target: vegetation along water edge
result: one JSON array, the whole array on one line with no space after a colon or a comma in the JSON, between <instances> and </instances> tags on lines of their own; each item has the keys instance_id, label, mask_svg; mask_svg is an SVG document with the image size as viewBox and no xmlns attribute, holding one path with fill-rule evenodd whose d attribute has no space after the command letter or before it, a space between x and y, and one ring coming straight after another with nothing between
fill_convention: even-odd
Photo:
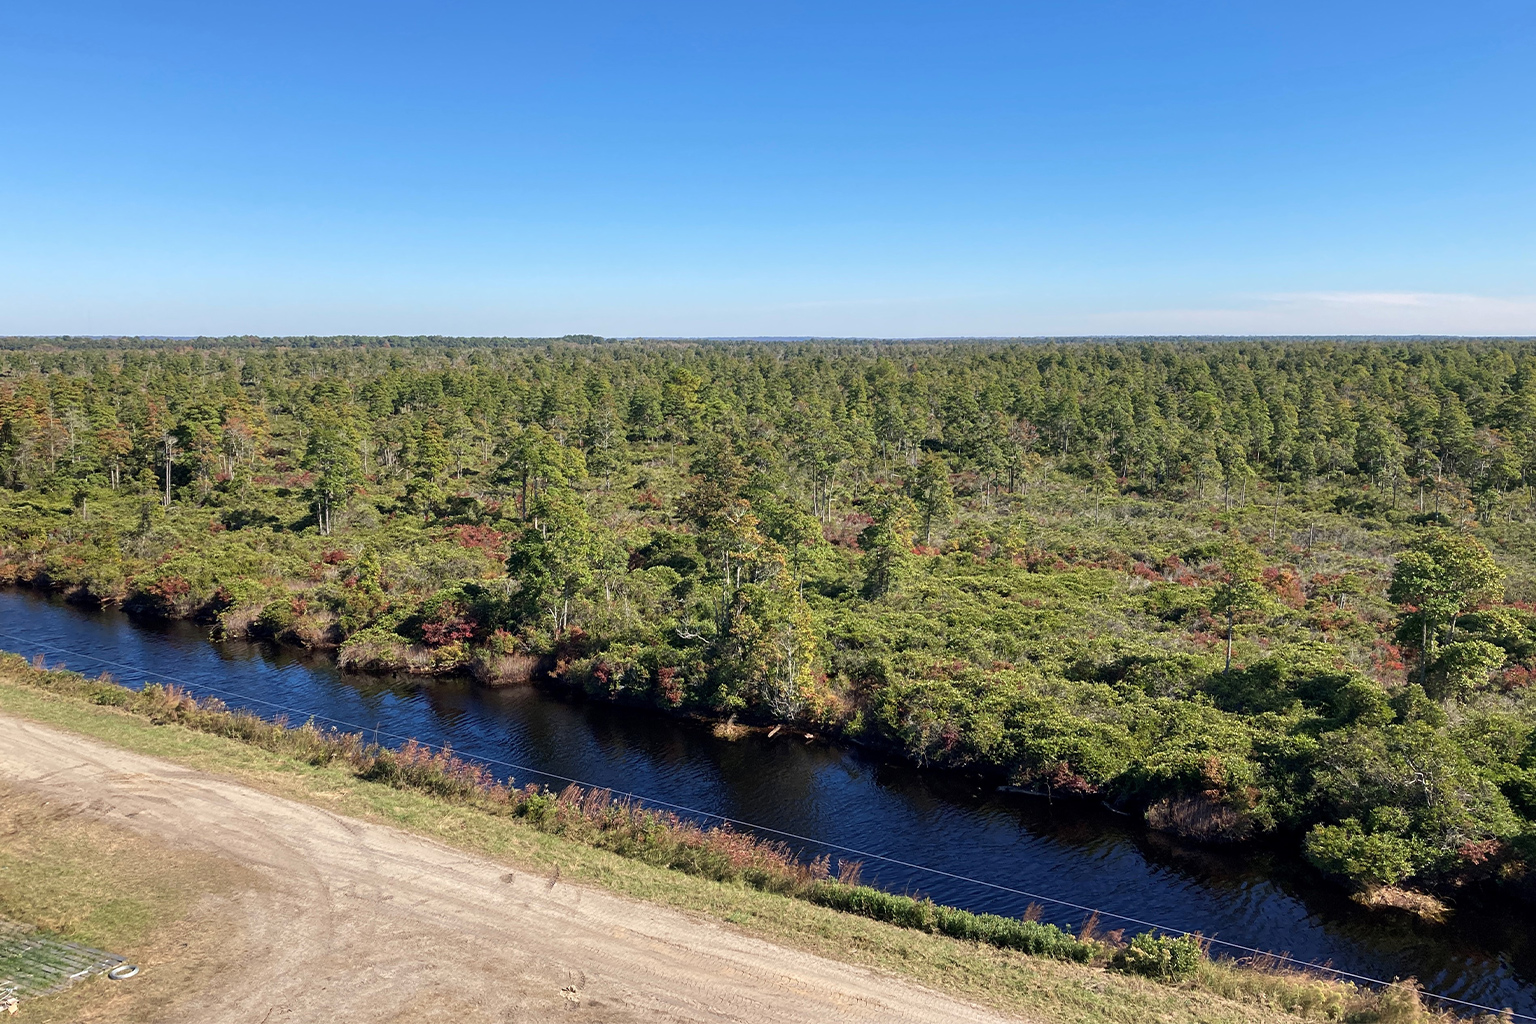
<instances>
[{"instance_id":1,"label":"vegetation along water edge","mask_svg":"<svg viewBox=\"0 0 1536 1024\"><path fill-rule=\"evenodd\" d=\"M0 583L30 584L145 614L205 619L224 633L334 649L345 667L471 673L490 684L542 681L601 698L759 726L783 723L891 751L920 764L989 773L1001 784L1101 802L1203 842L1281 841L1367 900L1437 913L1440 896L1489 889L1529 900L1536 888L1536 596L1536 343L1271 341L1012 344L624 343L578 338L552 341L420 339L25 340L0 348Z\"/></svg>"},{"instance_id":2,"label":"vegetation along water edge","mask_svg":"<svg viewBox=\"0 0 1536 1024\"><path fill-rule=\"evenodd\" d=\"M154 684L136 692L105 678L37 668L16 655L0 655L0 710L247 781L337 811L380 820L523 865L588 884L711 914L774 940L914 977L924 983L1039 1019L1070 1021L1196 1020L1209 1022L1302 1019L1372 1022L1425 1021L1450 1017L1428 1008L1411 980L1378 989L1332 980L1261 959L1242 963L1211 957L1198 937L1102 932L1091 918L1074 932L1029 920L977 915L859 885L857 865L798 859L787 847L723 828L713 830L572 786L561 793L500 783L475 764L412 744L392 749L367 743L362 736L271 722ZM23 897L12 911L27 911ZM75 911L89 921L89 906Z\"/></svg>"}]
</instances>

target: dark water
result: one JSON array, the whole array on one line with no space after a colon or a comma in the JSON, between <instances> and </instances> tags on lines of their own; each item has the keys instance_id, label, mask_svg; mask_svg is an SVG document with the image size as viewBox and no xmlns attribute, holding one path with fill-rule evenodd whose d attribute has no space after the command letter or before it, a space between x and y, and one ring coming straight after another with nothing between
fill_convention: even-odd
<instances>
[{"instance_id":1,"label":"dark water","mask_svg":"<svg viewBox=\"0 0 1536 1024\"><path fill-rule=\"evenodd\" d=\"M0 590L0 647L93 674L104 669L134 687L161 674L239 707L239 695L293 708L292 720L315 716L452 746L462 754L505 760L962 875L1335 966L1376 978L1415 976L1431 991L1536 1016L1536 924L1517 909L1463 906L1448 925L1433 926L1396 912L1366 912L1311 877L1281 851L1224 852L1181 845L1101 809L992 793L978 783L923 772L790 736L721 741L702 726L602 704L574 703L530 689L486 690L461 681L429 683L341 673L329 659L262 644L209 641L206 629L191 624L134 622L119 611L87 611L26 592ZM1030 899L923 872L868 861L864 879L894 890L926 893L941 902L1005 914L1022 914ZM1045 919L1076 925L1084 914L1047 907ZM250 709L271 718L273 708L251 702ZM546 779L517 771L519 783Z\"/></svg>"}]
</instances>

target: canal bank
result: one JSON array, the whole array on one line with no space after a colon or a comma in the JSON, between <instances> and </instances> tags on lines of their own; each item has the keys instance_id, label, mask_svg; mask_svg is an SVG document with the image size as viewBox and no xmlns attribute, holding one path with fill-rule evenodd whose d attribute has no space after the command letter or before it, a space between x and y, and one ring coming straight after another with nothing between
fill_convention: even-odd
<instances>
[{"instance_id":1,"label":"canal bank","mask_svg":"<svg viewBox=\"0 0 1536 1024\"><path fill-rule=\"evenodd\" d=\"M1427 989L1533 1013L1533 959L1529 927L1517 912L1457 913L1441 927L1399 913L1366 911L1315 880L1303 868L1262 849L1234 853L1185 845L1096 808L998 794L962 779L937 776L798 738L750 736L731 743L712 736L708 728L605 705L571 703L531 689L488 691L456 680L433 683L343 674L328 659L255 644L209 642L204 631L189 623L135 623L119 612L82 610L28 592L0 592L5 647L94 674L93 657L141 671L111 670L121 681L136 686L159 671L198 688L262 701L452 747L466 755L510 761L857 849L871 850L960 876L954 879L888 864L870 865L864 878L896 891L916 891L970 909L1018 915L1030 901L965 881L981 879L1322 962L1377 977L1417 976ZM1075 925L1083 915L1059 913L1055 919Z\"/></svg>"}]
</instances>

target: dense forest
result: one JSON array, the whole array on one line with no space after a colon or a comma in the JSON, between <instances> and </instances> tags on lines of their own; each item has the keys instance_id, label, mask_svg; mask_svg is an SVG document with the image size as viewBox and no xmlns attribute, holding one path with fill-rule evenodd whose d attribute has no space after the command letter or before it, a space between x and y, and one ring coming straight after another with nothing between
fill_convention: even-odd
<instances>
[{"instance_id":1,"label":"dense forest","mask_svg":"<svg viewBox=\"0 0 1536 1024\"><path fill-rule=\"evenodd\" d=\"M202 618L224 634L336 649L343 666L548 685L748 726L784 722L1060 797L1090 797L1197 840L1295 842L1316 867L1364 889L1498 882L1532 892L1536 857L1536 345L1530 342L625 343L579 338L534 342L432 339L14 340L0 344L0 583L40 586L149 615Z\"/></svg>"}]
</instances>

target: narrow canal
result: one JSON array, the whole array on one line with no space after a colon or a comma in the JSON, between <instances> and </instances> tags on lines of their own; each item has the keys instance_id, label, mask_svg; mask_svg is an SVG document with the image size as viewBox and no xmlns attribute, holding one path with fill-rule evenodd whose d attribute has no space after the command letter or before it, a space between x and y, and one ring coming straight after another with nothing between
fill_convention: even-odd
<instances>
[{"instance_id":1,"label":"narrow canal","mask_svg":"<svg viewBox=\"0 0 1536 1024\"><path fill-rule=\"evenodd\" d=\"M530 688L487 690L462 681L429 682L341 673L330 659L263 644L210 641L206 629L189 623L139 622L116 610L85 610L26 591L0 591L0 648L93 674L106 670L128 686L167 677L227 702L272 718L277 712L257 699L290 708L294 722L311 715L452 747L468 756L498 759L949 872L1315 961L1378 978L1417 977L1428 990L1536 1016L1536 927L1519 908L1461 907L1445 925L1431 925L1399 913L1360 909L1278 850L1221 851L1181 844L1099 808L994 793L977 783L894 764L792 735L721 741L705 726L602 704L575 702ZM928 894L940 902L1004 914L1022 914L1030 899L944 876L869 860L863 878L890 890ZM1043 919L1076 926L1084 914L1047 906ZM536 774L518 772L517 782L549 782ZM809 853L820 852L813 843L794 843Z\"/></svg>"}]
</instances>

